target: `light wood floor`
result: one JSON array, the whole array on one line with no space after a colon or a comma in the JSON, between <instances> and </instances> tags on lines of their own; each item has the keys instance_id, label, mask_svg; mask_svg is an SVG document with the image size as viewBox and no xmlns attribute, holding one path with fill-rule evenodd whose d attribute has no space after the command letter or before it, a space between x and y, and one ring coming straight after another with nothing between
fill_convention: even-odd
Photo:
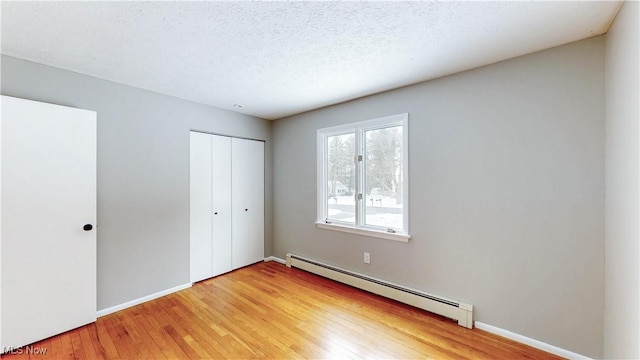
<instances>
[{"instance_id":1,"label":"light wood floor","mask_svg":"<svg viewBox=\"0 0 640 360\"><path fill-rule=\"evenodd\" d=\"M289 269L278 263L260 263L196 284L191 288L100 318L94 323L31 345L31 351L46 349L46 355L25 354L4 356L5 359L155 359L263 358L270 359L340 359L363 358L408 359L558 359L552 355L477 329L470 330L459 326L453 321L295 269Z\"/></svg>"}]
</instances>

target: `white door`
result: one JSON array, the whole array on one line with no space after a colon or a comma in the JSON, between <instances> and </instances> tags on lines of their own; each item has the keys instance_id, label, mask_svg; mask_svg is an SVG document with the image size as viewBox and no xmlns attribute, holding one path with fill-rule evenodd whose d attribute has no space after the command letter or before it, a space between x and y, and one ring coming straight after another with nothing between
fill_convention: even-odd
<instances>
[{"instance_id":1,"label":"white door","mask_svg":"<svg viewBox=\"0 0 640 360\"><path fill-rule=\"evenodd\" d=\"M231 190L232 186L231 169L232 165L231 161L232 141L230 137L212 135L212 160L211 164L212 180L212 201L213 205L212 240L212 277L228 272L232 270L232 231L231 227L232 219L232 198Z\"/></svg>"},{"instance_id":2,"label":"white door","mask_svg":"<svg viewBox=\"0 0 640 360\"><path fill-rule=\"evenodd\" d=\"M212 160L212 139L209 134L190 132L190 272L191 282L196 282L213 276L212 267Z\"/></svg>"},{"instance_id":3,"label":"white door","mask_svg":"<svg viewBox=\"0 0 640 360\"><path fill-rule=\"evenodd\" d=\"M231 263L231 223L232 219L231 206L231 138L203 133L191 132L190 147L190 194L191 246L191 282L197 282L232 270Z\"/></svg>"},{"instance_id":4,"label":"white door","mask_svg":"<svg viewBox=\"0 0 640 360\"><path fill-rule=\"evenodd\" d=\"M264 142L232 138L232 205L233 209L232 230L233 237L232 246L232 263L234 269L264 260Z\"/></svg>"},{"instance_id":5,"label":"white door","mask_svg":"<svg viewBox=\"0 0 640 360\"><path fill-rule=\"evenodd\" d=\"M2 239L1 318L2 350L22 346L95 321L96 315L96 112L2 96L2 163Z\"/></svg>"}]
</instances>

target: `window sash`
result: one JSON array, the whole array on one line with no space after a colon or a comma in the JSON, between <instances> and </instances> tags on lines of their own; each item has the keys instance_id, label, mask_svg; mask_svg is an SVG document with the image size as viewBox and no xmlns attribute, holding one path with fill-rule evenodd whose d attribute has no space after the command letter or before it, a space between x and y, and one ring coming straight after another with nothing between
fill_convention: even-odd
<instances>
[{"instance_id":1,"label":"window sash","mask_svg":"<svg viewBox=\"0 0 640 360\"><path fill-rule=\"evenodd\" d=\"M404 202L402 202L402 222L399 226L389 225L375 224L373 219L370 223L366 218L370 215L374 216L376 211L375 201L379 201L382 208L382 193L379 199L375 199L376 194L372 194L373 190L369 187L373 184L369 184L370 175L374 174L374 168L380 163L369 160L368 134L374 132L387 130L396 128L400 128L402 132L400 140L400 162L398 165L401 171L398 175L401 180L395 190L402 189L402 195L404 195L404 184L405 180L403 176L404 167L402 161L404 155L402 148L404 142L402 138L404 134L404 129L402 125L394 124L387 124L387 126L372 128L363 128L361 136L363 145L362 154L363 154L362 171L362 185L360 188L364 197L360 205L362 216L362 227L374 229L381 231L388 231L389 229L402 232L405 228L404 223L404 218L406 215L404 207ZM390 189L379 189L385 192ZM371 198L374 203L368 204Z\"/></svg>"},{"instance_id":2,"label":"window sash","mask_svg":"<svg viewBox=\"0 0 640 360\"><path fill-rule=\"evenodd\" d=\"M357 135L355 131L343 132L324 136L324 141L325 151L324 156L326 160L324 168L324 181L323 185L325 186L326 195L323 201L325 202L325 219L333 223L337 223L348 226L356 226L358 221L357 216L357 202L354 200L353 209L354 218L353 222L343 221L331 217L329 213L331 195L333 195L336 200L338 195L329 193L329 183L338 180L330 179L330 169L329 164L330 156L330 149L329 138L338 137L346 135L353 135L354 139L354 142L357 141ZM355 186L353 197L357 192L358 187L357 183L358 169L356 168L357 164L356 165L354 155L353 153L348 156L354 168L354 175L355 179L353 179ZM356 150L358 145L354 144L354 153ZM346 184L340 183L344 186Z\"/></svg>"}]
</instances>

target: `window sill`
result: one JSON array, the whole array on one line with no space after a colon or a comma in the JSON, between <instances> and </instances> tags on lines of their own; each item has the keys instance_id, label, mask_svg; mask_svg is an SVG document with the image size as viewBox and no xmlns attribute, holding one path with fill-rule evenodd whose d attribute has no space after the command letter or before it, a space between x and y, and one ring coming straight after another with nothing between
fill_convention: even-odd
<instances>
[{"instance_id":1,"label":"window sill","mask_svg":"<svg viewBox=\"0 0 640 360\"><path fill-rule=\"evenodd\" d=\"M338 225L334 224L329 224L322 222L316 222L316 227L323 229L343 232L365 236L373 237L403 242L408 242L411 237L410 235L401 234L378 231L367 229L356 228L345 226Z\"/></svg>"}]
</instances>

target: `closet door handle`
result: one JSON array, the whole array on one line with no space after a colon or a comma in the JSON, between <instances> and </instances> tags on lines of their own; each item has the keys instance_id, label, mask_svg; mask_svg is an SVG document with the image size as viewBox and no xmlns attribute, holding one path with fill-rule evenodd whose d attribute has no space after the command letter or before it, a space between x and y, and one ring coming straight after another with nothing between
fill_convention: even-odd
<instances>
[{"instance_id":1,"label":"closet door handle","mask_svg":"<svg viewBox=\"0 0 640 360\"><path fill-rule=\"evenodd\" d=\"M246 209L245 207L245 212L248 211L247 207Z\"/></svg>"},{"instance_id":2,"label":"closet door handle","mask_svg":"<svg viewBox=\"0 0 640 360\"><path fill-rule=\"evenodd\" d=\"M93 228L94 227L90 224L86 224L83 226L83 230L86 231L91 231Z\"/></svg>"},{"instance_id":3,"label":"closet door handle","mask_svg":"<svg viewBox=\"0 0 640 360\"><path fill-rule=\"evenodd\" d=\"M214 212L214 215L218 215L218 212Z\"/></svg>"}]
</instances>

